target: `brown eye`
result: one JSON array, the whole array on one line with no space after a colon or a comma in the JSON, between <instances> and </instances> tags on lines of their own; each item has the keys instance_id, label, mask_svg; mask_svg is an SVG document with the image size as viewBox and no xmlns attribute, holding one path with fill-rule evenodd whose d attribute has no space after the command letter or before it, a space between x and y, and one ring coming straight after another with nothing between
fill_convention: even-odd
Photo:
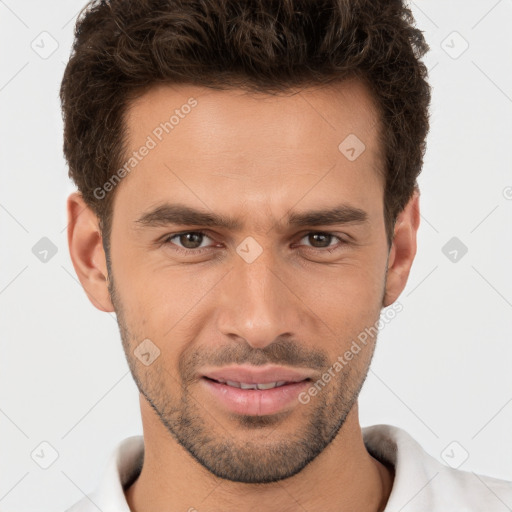
<instances>
[{"instance_id":1,"label":"brown eye","mask_svg":"<svg viewBox=\"0 0 512 512\"><path fill-rule=\"evenodd\" d=\"M309 233L306 237L311 244L312 247L319 248L325 248L330 246L334 236L330 234L326 233Z\"/></svg>"},{"instance_id":2,"label":"brown eye","mask_svg":"<svg viewBox=\"0 0 512 512\"><path fill-rule=\"evenodd\" d=\"M204 236L200 233L192 232L190 233L186 233L179 235L179 240L184 248L193 249L200 247Z\"/></svg>"},{"instance_id":3,"label":"brown eye","mask_svg":"<svg viewBox=\"0 0 512 512\"><path fill-rule=\"evenodd\" d=\"M168 236L164 241L166 244L173 245L177 246L178 249L193 250L209 247L203 243L210 238L205 233L199 232L185 232Z\"/></svg>"},{"instance_id":4,"label":"brown eye","mask_svg":"<svg viewBox=\"0 0 512 512\"><path fill-rule=\"evenodd\" d=\"M326 233L318 231L314 231L303 236L301 240L308 240L304 245L311 249L317 249L323 252L332 252L338 249L342 245L344 244L344 240L338 236L331 233ZM336 240L339 243L331 243Z\"/></svg>"}]
</instances>

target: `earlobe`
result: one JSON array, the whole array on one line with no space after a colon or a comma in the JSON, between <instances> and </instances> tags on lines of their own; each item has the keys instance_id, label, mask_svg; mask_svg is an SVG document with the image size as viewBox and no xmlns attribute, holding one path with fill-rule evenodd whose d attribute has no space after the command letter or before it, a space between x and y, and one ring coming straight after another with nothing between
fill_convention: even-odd
<instances>
[{"instance_id":1,"label":"earlobe","mask_svg":"<svg viewBox=\"0 0 512 512\"><path fill-rule=\"evenodd\" d=\"M398 216L395 225L393 242L389 253L385 294L383 302L383 307L387 307L396 301L406 285L410 270L416 254L417 244L417 231L419 227L420 218L419 205L419 191L417 189L403 210Z\"/></svg>"},{"instance_id":2,"label":"earlobe","mask_svg":"<svg viewBox=\"0 0 512 512\"><path fill-rule=\"evenodd\" d=\"M101 311L110 312L114 311L108 288L108 274L105 253L103 247L101 233L97 216L86 204L79 192L74 192L68 198L67 202L68 224L68 244L72 263L82 286L92 304Z\"/></svg>"}]
</instances>

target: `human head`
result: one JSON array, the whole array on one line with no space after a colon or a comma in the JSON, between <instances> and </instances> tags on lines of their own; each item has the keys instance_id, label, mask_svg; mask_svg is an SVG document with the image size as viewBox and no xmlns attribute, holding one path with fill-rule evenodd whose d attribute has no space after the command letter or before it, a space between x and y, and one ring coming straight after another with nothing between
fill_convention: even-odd
<instances>
[{"instance_id":1,"label":"human head","mask_svg":"<svg viewBox=\"0 0 512 512\"><path fill-rule=\"evenodd\" d=\"M272 12L272 2L240 3L147 2L138 0L95 3L79 19L74 52L65 73L62 90L65 125L65 150L73 177L89 210L80 215L72 199L69 237L73 264L90 298L100 309L116 311L127 359L139 390L165 427L187 451L218 477L244 482L269 482L295 475L327 447L352 412L373 354L375 334L325 390L306 406L275 415L226 415L206 400L201 373L207 366L272 363L304 368L316 378L363 332L375 325L381 308L394 302L404 286L414 257L418 214L414 191L427 129L428 86L424 80L425 69L416 58L427 46L410 24L409 12L399 3L342 2L301 4L281 2L279 11ZM222 218L224 226L214 225L216 249L185 256L169 246L168 227L161 219L177 211L154 209L165 201L180 202ZM340 203L357 205L342 211L344 233L339 251L290 250L289 244L301 240L289 214L301 217L301 226L327 225L309 214ZM154 128L178 106L177 126L106 194L99 193L135 148L142 147ZM367 148L352 162L337 147L347 134L359 134ZM135 354L147 338L162 354L147 369ZM257 245L261 251L253 261L242 260L240 231ZM181 212L181 225L211 225L188 220L192 215ZM250 429L253 443L239 437ZM101 239L93 223L100 219Z\"/></svg>"}]
</instances>

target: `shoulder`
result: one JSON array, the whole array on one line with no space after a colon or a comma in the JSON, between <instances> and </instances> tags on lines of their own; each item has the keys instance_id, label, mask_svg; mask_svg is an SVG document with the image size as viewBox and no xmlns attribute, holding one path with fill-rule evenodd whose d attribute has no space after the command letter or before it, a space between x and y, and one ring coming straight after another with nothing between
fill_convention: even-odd
<instances>
[{"instance_id":1,"label":"shoulder","mask_svg":"<svg viewBox=\"0 0 512 512\"><path fill-rule=\"evenodd\" d=\"M363 428L363 439L369 453L382 462L393 465L395 469L395 479L385 512L455 512L504 512L512 510L512 482L449 467L427 453L415 439L404 430L392 425L375 425Z\"/></svg>"},{"instance_id":2,"label":"shoulder","mask_svg":"<svg viewBox=\"0 0 512 512\"><path fill-rule=\"evenodd\" d=\"M101 511L130 512L123 489L132 482L139 474L142 466L144 454L144 440L142 435L127 438L121 441L112 452L95 491L85 496L64 512L96 512Z\"/></svg>"}]
</instances>

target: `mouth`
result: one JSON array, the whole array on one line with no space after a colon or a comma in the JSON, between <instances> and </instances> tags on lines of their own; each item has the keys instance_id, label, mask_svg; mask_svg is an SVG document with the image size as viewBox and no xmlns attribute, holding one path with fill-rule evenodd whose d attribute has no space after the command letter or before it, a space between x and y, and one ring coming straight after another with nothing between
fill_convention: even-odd
<instances>
[{"instance_id":1,"label":"mouth","mask_svg":"<svg viewBox=\"0 0 512 512\"><path fill-rule=\"evenodd\" d=\"M293 410L300 404L299 397L311 384L312 379L308 378L295 381L280 381L248 383L214 378L204 376L200 379L204 391L215 406L218 406L222 410L240 415L265 416Z\"/></svg>"}]
</instances>

